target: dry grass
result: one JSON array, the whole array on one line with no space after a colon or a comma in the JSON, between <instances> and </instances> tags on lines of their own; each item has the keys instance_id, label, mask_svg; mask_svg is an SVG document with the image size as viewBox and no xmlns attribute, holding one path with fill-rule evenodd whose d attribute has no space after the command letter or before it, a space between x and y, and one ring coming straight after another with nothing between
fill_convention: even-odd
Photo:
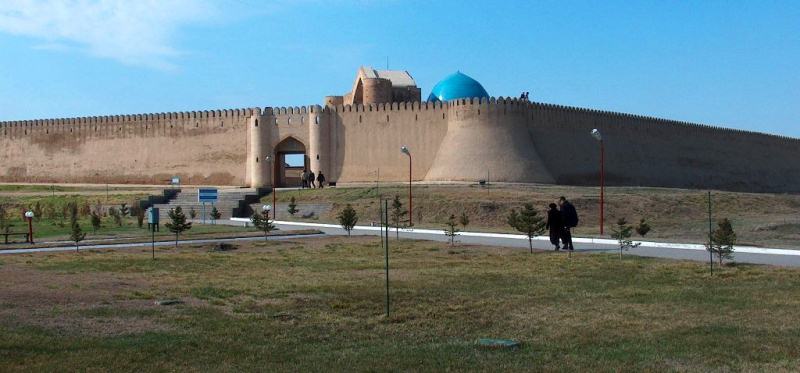
<instances>
[{"instance_id":1,"label":"dry grass","mask_svg":"<svg viewBox=\"0 0 800 373\"><path fill-rule=\"evenodd\" d=\"M608 254L576 254L571 261L559 253L521 251L487 247L454 247L435 242L392 241L391 264L392 316L384 317L383 255L376 238L356 237L249 243L229 252L211 252L203 245L161 250L154 262L146 252L97 252L3 256L0 261L0 370L268 370L359 370L637 370L794 370L800 363L800 327L795 318L800 301L800 270L742 265L728 268L710 279L701 264L631 257L621 261ZM476 339L486 337L516 338L524 343L518 351L484 351L473 346ZM175 306L155 306L153 300L177 298L186 303Z\"/></svg>"},{"instance_id":2,"label":"dry grass","mask_svg":"<svg viewBox=\"0 0 800 373\"><path fill-rule=\"evenodd\" d=\"M493 185L490 190L476 185L414 185L414 221L417 226L442 228L451 213L457 216L466 211L471 221L469 228L493 231L511 231L506 224L506 217L512 208L520 209L524 203L533 203L544 215L547 205L563 195L573 202L582 218L576 233L582 236L597 236L599 232L599 189L590 187L548 186L542 185ZM708 236L706 191L654 188L612 187L606 189L606 233L617 219L624 217L630 222L637 222L643 217L654 227L647 239L664 241L704 243ZM800 241L800 195L740 193L714 191L713 196L713 216L715 220L726 217L733 222L741 244L776 247L797 248ZM335 221L335 216L346 203L352 204L361 217L361 222L378 221L378 195L375 187L335 188L278 193L279 200L284 202L294 195L299 203L330 203L332 208L329 214L321 217L321 221ZM384 186L379 190L382 195L389 198L399 195L403 203L407 205L407 188L402 186Z\"/></svg>"}]
</instances>

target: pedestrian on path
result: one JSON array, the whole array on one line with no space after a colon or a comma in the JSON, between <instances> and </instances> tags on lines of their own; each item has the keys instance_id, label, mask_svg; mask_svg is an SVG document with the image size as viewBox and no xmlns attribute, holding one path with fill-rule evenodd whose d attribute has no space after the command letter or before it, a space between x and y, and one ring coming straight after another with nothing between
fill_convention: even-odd
<instances>
[{"instance_id":1,"label":"pedestrian on path","mask_svg":"<svg viewBox=\"0 0 800 373\"><path fill-rule=\"evenodd\" d=\"M547 218L546 226L549 230L550 241L554 246L556 251L560 251L560 239L562 238L564 229L564 224L562 216L555 203L550 203Z\"/></svg>"},{"instance_id":2,"label":"pedestrian on path","mask_svg":"<svg viewBox=\"0 0 800 373\"><path fill-rule=\"evenodd\" d=\"M322 172L321 170L320 170L317 177L318 186L321 190L324 187L325 177Z\"/></svg>"},{"instance_id":3,"label":"pedestrian on path","mask_svg":"<svg viewBox=\"0 0 800 373\"><path fill-rule=\"evenodd\" d=\"M562 218L563 218L564 227L562 230L562 240L565 250L574 250L574 248L572 240L571 229L577 227L579 220L575 207L563 196L561 196L558 202Z\"/></svg>"}]
</instances>

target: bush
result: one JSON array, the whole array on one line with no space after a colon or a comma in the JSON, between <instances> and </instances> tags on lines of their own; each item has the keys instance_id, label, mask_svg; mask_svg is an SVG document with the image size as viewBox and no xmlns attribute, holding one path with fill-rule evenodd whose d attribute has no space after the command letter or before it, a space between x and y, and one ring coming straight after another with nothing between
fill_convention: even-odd
<instances>
[{"instance_id":1,"label":"bush","mask_svg":"<svg viewBox=\"0 0 800 373\"><path fill-rule=\"evenodd\" d=\"M356 212L350 204L347 204L345 208L336 216L338 220L343 229L347 231L349 237L353 228L358 222L358 216Z\"/></svg>"}]
</instances>

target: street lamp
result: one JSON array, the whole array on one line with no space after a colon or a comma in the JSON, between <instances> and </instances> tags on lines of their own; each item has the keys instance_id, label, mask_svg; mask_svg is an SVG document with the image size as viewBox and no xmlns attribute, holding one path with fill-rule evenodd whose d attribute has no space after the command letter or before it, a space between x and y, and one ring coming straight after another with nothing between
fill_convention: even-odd
<instances>
[{"instance_id":1,"label":"street lamp","mask_svg":"<svg viewBox=\"0 0 800 373\"><path fill-rule=\"evenodd\" d=\"M33 237L32 220L34 217L34 212L29 210L24 213L24 217L27 219L29 227L28 241L32 244L34 243Z\"/></svg>"},{"instance_id":2,"label":"street lamp","mask_svg":"<svg viewBox=\"0 0 800 373\"><path fill-rule=\"evenodd\" d=\"M605 178L604 171L604 144L603 139L599 130L594 128L591 132L591 136L595 139L600 142L600 235L602 236L604 233L604 179Z\"/></svg>"},{"instance_id":3,"label":"street lamp","mask_svg":"<svg viewBox=\"0 0 800 373\"><path fill-rule=\"evenodd\" d=\"M272 206L276 206L276 184L275 182L276 176L274 164L271 155L265 156L265 161L270 162L271 176L271 181L273 201ZM261 208L267 208L266 211L269 211L270 205L265 205ZM273 220L276 219L275 215L277 211L273 211Z\"/></svg>"},{"instance_id":4,"label":"street lamp","mask_svg":"<svg viewBox=\"0 0 800 373\"><path fill-rule=\"evenodd\" d=\"M404 145L405 146L401 146L401 152L405 154L409 157L409 187L408 191L409 197L409 226L413 226L413 221L412 188L412 158L408 147Z\"/></svg>"}]
</instances>

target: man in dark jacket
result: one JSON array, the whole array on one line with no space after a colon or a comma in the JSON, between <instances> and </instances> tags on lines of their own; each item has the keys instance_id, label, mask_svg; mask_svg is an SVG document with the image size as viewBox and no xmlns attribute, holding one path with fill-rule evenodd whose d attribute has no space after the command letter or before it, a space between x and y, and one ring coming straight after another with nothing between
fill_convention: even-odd
<instances>
[{"instance_id":1,"label":"man in dark jacket","mask_svg":"<svg viewBox=\"0 0 800 373\"><path fill-rule=\"evenodd\" d=\"M578 221L578 216L575 207L563 196L559 198L559 205L564 224L562 239L565 250L574 250L571 234L571 228L577 227Z\"/></svg>"},{"instance_id":2,"label":"man in dark jacket","mask_svg":"<svg viewBox=\"0 0 800 373\"><path fill-rule=\"evenodd\" d=\"M555 247L555 251L560 250L560 246L559 241L563 235L563 231L564 227L562 216L555 203L551 203L549 206L548 215L547 219L546 226L549 230L550 241Z\"/></svg>"},{"instance_id":3,"label":"man in dark jacket","mask_svg":"<svg viewBox=\"0 0 800 373\"><path fill-rule=\"evenodd\" d=\"M318 187L321 188L323 188L325 180L325 176L323 174L321 170L320 170L317 176Z\"/></svg>"},{"instance_id":4,"label":"man in dark jacket","mask_svg":"<svg viewBox=\"0 0 800 373\"><path fill-rule=\"evenodd\" d=\"M316 188L315 181L315 174L312 172L314 171L309 171L308 179L309 187L310 188Z\"/></svg>"}]
</instances>

